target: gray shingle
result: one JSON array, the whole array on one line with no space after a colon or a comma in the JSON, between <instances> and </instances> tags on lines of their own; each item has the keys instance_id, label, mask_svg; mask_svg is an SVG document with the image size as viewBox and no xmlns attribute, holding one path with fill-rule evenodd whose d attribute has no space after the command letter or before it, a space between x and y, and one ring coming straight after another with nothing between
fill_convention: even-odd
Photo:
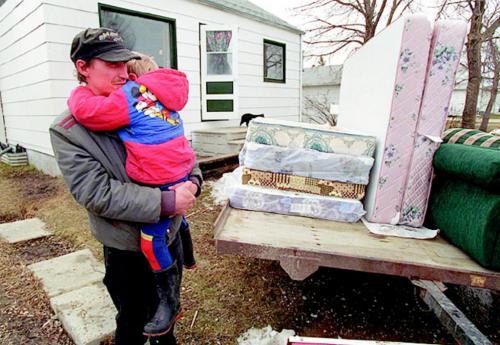
<instances>
[{"instance_id":1,"label":"gray shingle","mask_svg":"<svg viewBox=\"0 0 500 345\"><path fill-rule=\"evenodd\" d=\"M278 27L301 35L303 31L274 15L268 12L247 0L195 0L195 1L224 11L238 14L248 18L262 22L266 24Z\"/></svg>"}]
</instances>

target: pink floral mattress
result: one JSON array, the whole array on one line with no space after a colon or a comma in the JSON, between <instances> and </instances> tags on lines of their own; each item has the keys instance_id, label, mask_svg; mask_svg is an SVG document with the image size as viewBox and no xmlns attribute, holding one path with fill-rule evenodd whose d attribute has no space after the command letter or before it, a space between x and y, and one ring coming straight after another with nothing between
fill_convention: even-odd
<instances>
[{"instance_id":1,"label":"pink floral mattress","mask_svg":"<svg viewBox=\"0 0 500 345\"><path fill-rule=\"evenodd\" d=\"M440 138L443 131L448 113L448 108L454 85L455 75L459 62L467 30L467 24L462 21L443 20L435 23L422 103L417 123L416 136L408 173L408 178L402 201L400 223L412 226L419 227L423 225L429 196L432 174L432 160L435 152L440 144Z\"/></svg>"},{"instance_id":2,"label":"pink floral mattress","mask_svg":"<svg viewBox=\"0 0 500 345\"><path fill-rule=\"evenodd\" d=\"M425 15L411 15L395 22L372 39L357 51L344 63L340 95L340 112L338 122L340 127L364 132L377 138L377 149L364 204L367 213L366 217L370 222L385 223L398 223L400 216L401 206L411 160L418 117L423 91L432 33L431 23Z\"/></svg>"}]
</instances>

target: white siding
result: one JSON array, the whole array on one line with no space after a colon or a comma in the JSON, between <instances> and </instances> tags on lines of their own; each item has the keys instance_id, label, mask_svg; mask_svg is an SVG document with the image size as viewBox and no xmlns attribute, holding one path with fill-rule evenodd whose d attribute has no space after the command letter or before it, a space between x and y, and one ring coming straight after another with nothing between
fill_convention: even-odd
<instances>
[{"instance_id":1,"label":"white siding","mask_svg":"<svg viewBox=\"0 0 500 345\"><path fill-rule=\"evenodd\" d=\"M75 34L88 27L99 26L98 0L8 0L0 9L0 83L7 136L10 143L18 143L29 149L52 154L47 129L55 117L65 109L65 102L71 89L77 84L74 69L69 57L70 43ZM237 120L217 122L201 122L200 93L200 81L199 24L226 25L237 25L239 29L238 55L239 113L264 113L268 117L277 117L298 120L300 107L300 35L187 0L158 1L154 0L104 0L99 3L139 12L148 13L174 19L176 24L178 68L187 74L190 84L190 98L186 107L182 112L188 137L191 130L240 124ZM263 82L263 38L286 43L286 84L268 83Z\"/></svg>"},{"instance_id":2,"label":"white siding","mask_svg":"<svg viewBox=\"0 0 500 345\"><path fill-rule=\"evenodd\" d=\"M466 93L466 89L455 89L452 94L450 105L450 115L462 115L465 104ZM489 101L490 95L489 90L480 90L478 100L477 108L479 112L484 112L486 108ZM492 113L500 113L500 98L497 93L496 99L492 109Z\"/></svg>"},{"instance_id":3,"label":"white siding","mask_svg":"<svg viewBox=\"0 0 500 345\"><path fill-rule=\"evenodd\" d=\"M452 94L450 102L449 111L449 115L462 115L463 110L465 102L466 91L461 89L455 89Z\"/></svg>"},{"instance_id":4,"label":"white siding","mask_svg":"<svg viewBox=\"0 0 500 345\"><path fill-rule=\"evenodd\" d=\"M51 91L52 87L49 83L51 76L47 52L47 41L44 26L44 6L41 1L15 0L9 0L0 9L0 69L0 90L2 97L2 104L5 130L8 142L12 144L20 144L25 147L39 150L43 152L51 152L47 129L51 118L40 121L33 118L33 108L23 102L35 99L44 99L49 102L52 97ZM40 127L34 127L35 122ZM6 138L0 138L3 142Z\"/></svg>"}]
</instances>

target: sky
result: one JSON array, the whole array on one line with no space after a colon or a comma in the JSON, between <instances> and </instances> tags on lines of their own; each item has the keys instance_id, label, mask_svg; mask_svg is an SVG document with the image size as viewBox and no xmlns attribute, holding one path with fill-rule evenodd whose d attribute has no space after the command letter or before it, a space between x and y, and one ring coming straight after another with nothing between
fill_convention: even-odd
<instances>
[{"instance_id":1,"label":"sky","mask_svg":"<svg viewBox=\"0 0 500 345\"><path fill-rule=\"evenodd\" d=\"M309 0L248 0L260 7L277 16L300 28L301 22L297 17L293 15L293 11L291 11L292 8L312 2ZM421 0L417 2L421 4L422 11L426 13L431 16L434 16L437 10L433 8L439 1L437 0Z\"/></svg>"},{"instance_id":2,"label":"sky","mask_svg":"<svg viewBox=\"0 0 500 345\"><path fill-rule=\"evenodd\" d=\"M248 0L267 11L279 17L300 29L303 29L302 20L301 18L294 14L293 8L309 3L312 0ZM425 13L431 18L435 17L437 10L435 6L440 1L436 0L416 0L420 5L421 11ZM339 54L338 55L325 62L328 64L341 64L347 56L347 52L344 54ZM313 61L304 61L304 67L311 67Z\"/></svg>"},{"instance_id":3,"label":"sky","mask_svg":"<svg viewBox=\"0 0 500 345\"><path fill-rule=\"evenodd\" d=\"M297 17L293 15L291 9L298 6L308 3L310 1L304 0L248 0L269 12L283 19L291 24L300 28L301 22Z\"/></svg>"}]
</instances>

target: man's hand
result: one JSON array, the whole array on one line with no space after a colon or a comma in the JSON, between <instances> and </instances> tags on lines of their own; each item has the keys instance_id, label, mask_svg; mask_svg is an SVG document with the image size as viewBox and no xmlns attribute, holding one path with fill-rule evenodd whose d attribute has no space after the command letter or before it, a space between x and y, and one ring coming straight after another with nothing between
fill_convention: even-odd
<instances>
[{"instance_id":1,"label":"man's hand","mask_svg":"<svg viewBox=\"0 0 500 345\"><path fill-rule=\"evenodd\" d=\"M185 215L189 209L193 207L196 200L194 195L197 189L196 185L189 181L183 183L177 184L169 188L172 190L175 190L175 215Z\"/></svg>"},{"instance_id":2,"label":"man's hand","mask_svg":"<svg viewBox=\"0 0 500 345\"><path fill-rule=\"evenodd\" d=\"M195 196L198 190L198 186L191 181L187 180L189 181L182 182L174 185L169 188L171 190L175 190L181 186L186 186L189 191Z\"/></svg>"}]
</instances>

